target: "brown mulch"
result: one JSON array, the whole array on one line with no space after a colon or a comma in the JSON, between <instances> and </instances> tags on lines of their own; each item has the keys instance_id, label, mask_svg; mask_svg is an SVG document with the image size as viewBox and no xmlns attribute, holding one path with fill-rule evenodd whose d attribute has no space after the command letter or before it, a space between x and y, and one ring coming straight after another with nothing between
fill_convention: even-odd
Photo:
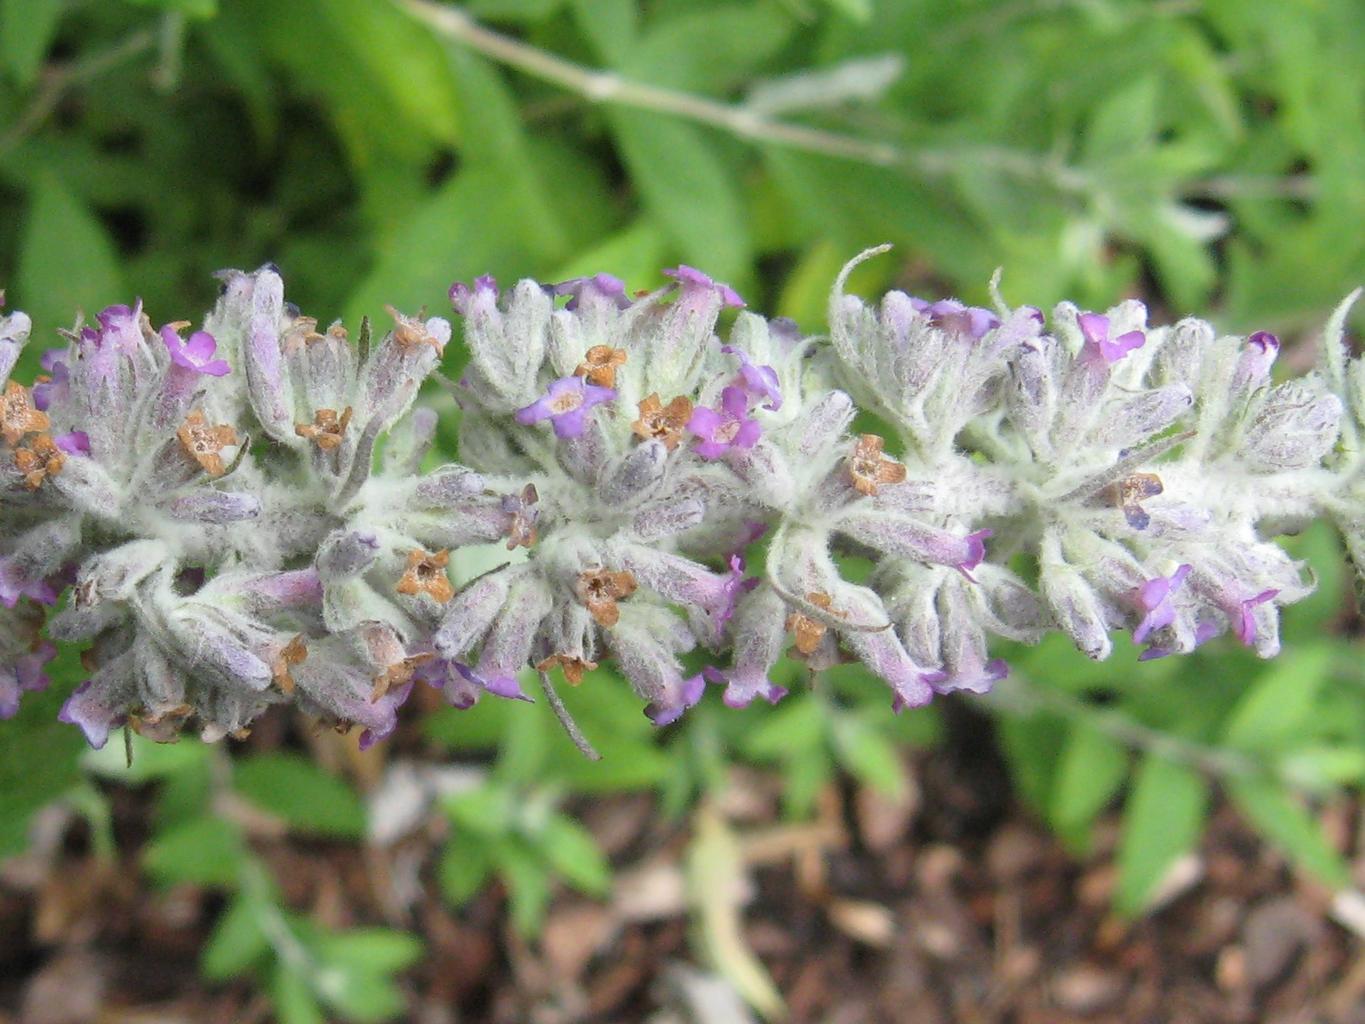
<instances>
[{"instance_id":1,"label":"brown mulch","mask_svg":"<svg viewBox=\"0 0 1365 1024\"><path fill-rule=\"evenodd\" d=\"M1111 913L1116 821L1101 821L1092 853L1078 862L1003 790L1001 768L990 756L939 751L906 759L910 796L897 802L845 780L824 792L815 822L782 825L777 778L738 769L732 793L717 808L741 840L748 883L743 899L744 939L772 975L794 1022L1068 1024L1072 1022L1365 1023L1365 961L1360 940L1328 917L1329 894L1297 876L1226 808L1217 810L1198 856L1181 865L1155 914L1129 925ZM458 912L440 903L432 875L441 835L433 825L383 849L263 836L255 844L274 869L288 903L328 925L382 924L413 929L424 938L428 955L404 980L415 1024L567 1024L574 1021L708 1021L678 1013L672 979L681 964L705 967L682 901L687 825L662 819L651 798L637 795L585 801L574 808L607 849L619 874L612 899L599 903L561 892L538 941L520 941L508 926L503 892L495 885ZM245 981L210 987L197 976L197 952L223 905L222 895L187 887L158 892L138 877L135 854L149 827L153 793L110 788L121 859L111 864L94 858L80 822L49 814L39 851L0 867L0 1024L248 1024L272 1020L269 1004ZM1360 866L1360 808L1346 801L1325 810L1329 831Z\"/></svg>"}]
</instances>

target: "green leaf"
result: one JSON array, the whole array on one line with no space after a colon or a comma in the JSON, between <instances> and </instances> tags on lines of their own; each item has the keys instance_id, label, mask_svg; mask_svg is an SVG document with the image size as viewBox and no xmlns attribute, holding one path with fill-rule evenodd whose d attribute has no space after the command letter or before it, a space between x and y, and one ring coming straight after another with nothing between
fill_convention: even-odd
<instances>
[{"instance_id":1,"label":"green leaf","mask_svg":"<svg viewBox=\"0 0 1365 1024\"><path fill-rule=\"evenodd\" d=\"M83 673L75 645L62 645L56 660L47 665L52 684L45 692L25 694L16 717L0 723L0 858L23 851L27 839L27 827L33 813L70 789L80 778L79 763L82 752L87 749L79 729L57 721L57 714L75 679Z\"/></svg>"},{"instance_id":2,"label":"green leaf","mask_svg":"<svg viewBox=\"0 0 1365 1024\"><path fill-rule=\"evenodd\" d=\"M82 758L82 766L93 774L133 786L198 770L207 764L209 753L207 746L192 738L182 738L178 742L162 744L133 733L129 748L119 738L97 750L90 750ZM128 749L132 750L132 764L128 763Z\"/></svg>"},{"instance_id":3,"label":"green leaf","mask_svg":"<svg viewBox=\"0 0 1365 1024\"><path fill-rule=\"evenodd\" d=\"M166 11L201 19L214 17L218 10L218 0L126 0L126 2L139 6L160 8Z\"/></svg>"},{"instance_id":4,"label":"green leaf","mask_svg":"<svg viewBox=\"0 0 1365 1024\"><path fill-rule=\"evenodd\" d=\"M327 1024L309 982L285 961L279 960L276 965L270 990L280 1024Z\"/></svg>"},{"instance_id":5,"label":"green leaf","mask_svg":"<svg viewBox=\"0 0 1365 1024\"><path fill-rule=\"evenodd\" d=\"M15 289L9 300L25 310L34 322L34 338L49 338L57 328L69 328L78 309L91 318L106 305L128 300L113 244L100 221L56 178L49 174L41 177L32 192L25 232L21 241ZM44 344L36 344L34 351L48 347Z\"/></svg>"},{"instance_id":6,"label":"green leaf","mask_svg":"<svg viewBox=\"0 0 1365 1024\"><path fill-rule=\"evenodd\" d=\"M1268 666L1243 696L1230 715L1224 733L1224 742L1235 748L1253 751L1271 750L1302 742L1311 731L1309 727L1322 686L1327 680L1336 650L1329 642L1310 646L1301 646L1285 653Z\"/></svg>"},{"instance_id":7,"label":"green leaf","mask_svg":"<svg viewBox=\"0 0 1365 1024\"><path fill-rule=\"evenodd\" d=\"M0 0L0 61L14 81L21 86L28 86L34 81L55 36L64 4L61 0Z\"/></svg>"},{"instance_id":8,"label":"green leaf","mask_svg":"<svg viewBox=\"0 0 1365 1024\"><path fill-rule=\"evenodd\" d=\"M1324 883L1336 889L1345 888L1350 882L1350 874L1341 856L1328 842L1318 822L1278 782L1262 779L1230 779L1227 783L1228 793L1243 816L1272 843L1281 849L1300 867Z\"/></svg>"},{"instance_id":9,"label":"green leaf","mask_svg":"<svg viewBox=\"0 0 1365 1024\"><path fill-rule=\"evenodd\" d=\"M444 802L445 810L454 824L480 836L498 836L509 832L516 809L512 793L507 787L494 783L488 783L477 788L451 796Z\"/></svg>"},{"instance_id":10,"label":"green leaf","mask_svg":"<svg viewBox=\"0 0 1365 1024\"><path fill-rule=\"evenodd\" d=\"M365 834L366 816L361 800L345 782L330 774L309 758L284 752L255 754L238 762L234 775L234 787L247 799L280 818L296 831L306 834L347 838L360 838Z\"/></svg>"},{"instance_id":11,"label":"green leaf","mask_svg":"<svg viewBox=\"0 0 1365 1024\"><path fill-rule=\"evenodd\" d=\"M634 43L640 15L639 5L632 0L571 0L571 8L576 26L596 52L599 59L609 64L619 64L625 59Z\"/></svg>"},{"instance_id":12,"label":"green leaf","mask_svg":"<svg viewBox=\"0 0 1365 1024\"><path fill-rule=\"evenodd\" d=\"M1122 833L1117 859L1119 875L1115 900L1118 911L1130 917L1138 916L1147 905L1155 889L1175 861L1194 847L1202 834L1207 808L1207 786L1197 772L1177 762L1149 752L1138 766L1124 810Z\"/></svg>"},{"instance_id":13,"label":"green leaf","mask_svg":"<svg viewBox=\"0 0 1365 1024\"><path fill-rule=\"evenodd\" d=\"M741 740L741 747L747 756L765 761L789 758L808 748L823 746L827 722L822 704L804 693L791 696L774 710L765 715L765 720Z\"/></svg>"},{"instance_id":14,"label":"green leaf","mask_svg":"<svg viewBox=\"0 0 1365 1024\"><path fill-rule=\"evenodd\" d=\"M745 205L734 183L734 176L703 131L677 118L624 110L612 110L609 117L624 160L650 214L674 242L686 260L706 268L712 276L743 289L751 273L752 252Z\"/></svg>"},{"instance_id":15,"label":"green leaf","mask_svg":"<svg viewBox=\"0 0 1365 1024\"><path fill-rule=\"evenodd\" d=\"M859 779L893 798L899 798L906 793L905 769L892 742L869 722L849 713L838 713L834 720L832 734L834 750L840 762Z\"/></svg>"},{"instance_id":16,"label":"green leaf","mask_svg":"<svg viewBox=\"0 0 1365 1024\"><path fill-rule=\"evenodd\" d=\"M200 955L200 970L209 981L224 981L244 973L269 951L269 943L260 925L260 903L255 899L239 894L228 905L219 918Z\"/></svg>"},{"instance_id":17,"label":"green leaf","mask_svg":"<svg viewBox=\"0 0 1365 1024\"><path fill-rule=\"evenodd\" d=\"M159 885L187 883L216 887L233 888L237 883L246 855L240 834L229 822L217 817L203 816L159 833L143 851L143 866Z\"/></svg>"},{"instance_id":18,"label":"green leaf","mask_svg":"<svg viewBox=\"0 0 1365 1024\"><path fill-rule=\"evenodd\" d=\"M619 69L628 77L644 82L691 92L717 92L742 81L783 46L795 27L795 21L774 5L728 4L708 6L653 22L629 50Z\"/></svg>"},{"instance_id":19,"label":"green leaf","mask_svg":"<svg viewBox=\"0 0 1365 1024\"><path fill-rule=\"evenodd\" d=\"M371 927L324 933L313 942L319 956L330 964L351 968L357 968L376 974L392 974L404 970L421 960L424 946L418 937L402 931L378 927Z\"/></svg>"},{"instance_id":20,"label":"green leaf","mask_svg":"<svg viewBox=\"0 0 1365 1024\"><path fill-rule=\"evenodd\" d=\"M550 865L574 887L589 895L602 896L609 892L611 881L611 866L591 833L575 821L561 814L555 814L546 824L544 828L535 838L536 843Z\"/></svg>"},{"instance_id":21,"label":"green leaf","mask_svg":"<svg viewBox=\"0 0 1365 1024\"><path fill-rule=\"evenodd\" d=\"M454 176L421 205L401 228L378 243L374 267L358 287L345 308L345 321L357 324L367 314L378 324L384 324L384 306L389 303L401 309L448 308L448 289L454 281L471 279L485 273L508 277L525 268L525 232L517 205L504 189L500 175L484 169L467 168Z\"/></svg>"},{"instance_id":22,"label":"green leaf","mask_svg":"<svg viewBox=\"0 0 1365 1024\"><path fill-rule=\"evenodd\" d=\"M497 843L493 854L497 867L507 886L509 893L512 922L523 937L534 937L540 930L550 898L550 878L547 866L526 846L515 839Z\"/></svg>"},{"instance_id":23,"label":"green leaf","mask_svg":"<svg viewBox=\"0 0 1365 1024\"><path fill-rule=\"evenodd\" d=\"M1060 829L1075 830L1087 826L1115 795L1127 776L1129 763L1127 749L1089 724L1078 722L1072 725L1062 750L1053 783L1050 818Z\"/></svg>"},{"instance_id":24,"label":"green leaf","mask_svg":"<svg viewBox=\"0 0 1365 1024\"><path fill-rule=\"evenodd\" d=\"M438 867L438 880L444 895L453 906L460 907L482 889L490 876L492 865L489 853L489 844L485 838L465 831L456 831L444 847Z\"/></svg>"}]
</instances>

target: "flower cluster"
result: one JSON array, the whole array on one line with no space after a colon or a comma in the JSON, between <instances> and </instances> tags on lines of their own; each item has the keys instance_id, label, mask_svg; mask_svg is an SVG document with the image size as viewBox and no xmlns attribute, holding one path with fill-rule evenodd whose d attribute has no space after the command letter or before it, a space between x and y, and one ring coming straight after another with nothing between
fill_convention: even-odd
<instances>
[{"instance_id":1,"label":"flower cluster","mask_svg":"<svg viewBox=\"0 0 1365 1024\"><path fill-rule=\"evenodd\" d=\"M1185 652L1224 632L1266 657L1278 651L1278 608L1310 591L1304 572L1272 539L1321 515L1334 519L1355 555L1365 558L1365 484L1357 443L1365 426L1365 369L1344 350L1345 303L1330 323L1317 372L1274 385L1275 337L1222 338L1200 320L1153 328L1135 301L1104 311L969 306L890 293L875 308L843 292L850 264L833 289L828 340L749 312L733 289L683 265L665 288L633 298L607 273L549 286L526 280L504 291L489 277L451 287L468 363L442 382L459 406L459 465L431 455L438 417L415 400L447 355L451 322L397 313L383 338L320 325L286 302L277 269L223 273L220 300L198 331L180 320L156 326L139 305L109 307L42 357L43 375L28 385L10 378L31 327L21 312L0 318L0 714L14 715L22 692L42 688L55 641L84 643L88 675L60 712L98 747L121 724L165 741L191 722L208 739L241 734L271 705L287 702L370 743L388 734L414 684L432 685L461 708L485 695L522 699L528 670L574 683L608 662L630 681L655 724L675 722L714 683L732 707L782 698L780 660L804 662L813 673L854 658L887 682L897 709L958 689L982 693L1009 670L988 652L993 636L1029 642L1057 628L1095 659L1110 655L1112 630L1129 629L1147 658ZM853 430L860 409L883 427Z\"/></svg>"}]
</instances>

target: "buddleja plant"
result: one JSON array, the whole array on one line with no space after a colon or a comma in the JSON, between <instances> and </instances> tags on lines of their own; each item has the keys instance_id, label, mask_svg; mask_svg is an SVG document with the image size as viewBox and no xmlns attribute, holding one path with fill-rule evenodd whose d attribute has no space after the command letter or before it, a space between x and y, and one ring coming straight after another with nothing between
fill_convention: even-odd
<instances>
[{"instance_id":1,"label":"buddleja plant","mask_svg":"<svg viewBox=\"0 0 1365 1024\"><path fill-rule=\"evenodd\" d=\"M0 494L0 716L14 714L22 691L42 688L54 642L86 643L88 676L60 712L98 747L119 724L166 741L191 722L207 740L242 734L268 707L288 702L371 743L389 734L413 685L432 685L461 708L487 694L520 699L527 668L573 682L606 661L630 680L655 724L673 723L714 682L732 707L784 696L769 674L787 652L818 670L855 658L887 682L896 708L926 704L937 693L986 690L1008 670L987 652L992 635L1028 642L1059 629L1093 659L1109 656L1111 630L1129 628L1149 658L1185 652L1224 632L1266 657L1278 652L1278 608L1310 592L1304 569L1271 540L1323 516L1336 521L1357 557L1365 553L1365 494L1358 438L1365 423L1365 368L1343 348L1344 303L1327 327L1316 372L1274 386L1275 336L1221 337L1203 320L1152 328L1137 301L1097 314L1063 302L1048 317L1034 307L984 309L890 292L875 309L844 291L853 261L834 284L828 338L803 337L793 323L756 316L731 289L684 265L666 288L634 298L609 274L548 286L526 280L504 292L488 277L450 289L471 360L459 380L444 382L460 405L460 459L425 471L437 416L414 403L453 334L448 320L400 315L382 340L319 324L286 302L277 269L223 273L221 297L199 331L180 321L157 326L138 305L109 307L41 360L45 373L31 386L8 379L31 328L22 312L0 320ZM475 545L505 548L504 564L457 587L449 575L451 553ZM860 409L887 425L886 435L850 431ZM872 560L865 580L848 579L849 555ZM724 342L715 333L725 308L739 309Z\"/></svg>"}]
</instances>

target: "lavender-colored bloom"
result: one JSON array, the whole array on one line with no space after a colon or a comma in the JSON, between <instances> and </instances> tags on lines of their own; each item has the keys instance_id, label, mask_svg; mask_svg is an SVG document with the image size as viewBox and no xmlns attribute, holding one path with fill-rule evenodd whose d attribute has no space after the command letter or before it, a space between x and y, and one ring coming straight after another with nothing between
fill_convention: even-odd
<instances>
[{"instance_id":1,"label":"lavender-colored bloom","mask_svg":"<svg viewBox=\"0 0 1365 1024\"><path fill-rule=\"evenodd\" d=\"M772 366L754 364L743 350L727 344L720 349L723 353L735 355L740 360L740 367L738 384L754 399L766 398L768 402L766 408L773 411L779 410L782 405L782 397L777 374Z\"/></svg>"},{"instance_id":2,"label":"lavender-colored bloom","mask_svg":"<svg viewBox=\"0 0 1365 1024\"><path fill-rule=\"evenodd\" d=\"M594 275L576 278L551 286L550 290L553 294L571 296L565 306L568 311L576 311L587 296L615 305L619 309L628 308L632 302L626 294L624 282L619 278L607 273L599 273Z\"/></svg>"},{"instance_id":3,"label":"lavender-colored bloom","mask_svg":"<svg viewBox=\"0 0 1365 1024\"><path fill-rule=\"evenodd\" d=\"M1144 332L1136 330L1125 333L1113 339L1109 338L1110 318L1102 314L1092 313L1082 313L1077 316L1077 324L1084 338L1082 358L1102 365L1111 365L1124 357L1127 353L1143 346L1146 340Z\"/></svg>"},{"instance_id":4,"label":"lavender-colored bloom","mask_svg":"<svg viewBox=\"0 0 1365 1024\"><path fill-rule=\"evenodd\" d=\"M44 413L55 403L65 402L70 387L70 373L66 359L67 350L63 348L47 350L41 358L40 364L45 373L52 379L35 383L32 389L33 406Z\"/></svg>"},{"instance_id":5,"label":"lavender-colored bloom","mask_svg":"<svg viewBox=\"0 0 1365 1024\"><path fill-rule=\"evenodd\" d=\"M1252 647L1256 645L1257 635L1254 613L1255 607L1270 601L1279 594L1279 589L1266 589L1256 594L1242 599L1227 609L1229 620L1235 634L1245 646Z\"/></svg>"},{"instance_id":6,"label":"lavender-colored bloom","mask_svg":"<svg viewBox=\"0 0 1365 1024\"><path fill-rule=\"evenodd\" d=\"M517 411L514 417L519 424L528 425L549 419L558 438L579 438L585 430L588 412L595 406L615 399L617 393L614 389L587 384L584 379L576 376L568 376L552 382L546 394L535 402Z\"/></svg>"},{"instance_id":7,"label":"lavender-colored bloom","mask_svg":"<svg viewBox=\"0 0 1365 1024\"><path fill-rule=\"evenodd\" d=\"M1170 625L1174 620L1176 612L1172 598L1192 569L1190 564L1182 564L1169 576L1159 576L1143 583L1133 592L1133 601L1145 615L1133 633L1134 642L1143 643L1154 632Z\"/></svg>"},{"instance_id":8,"label":"lavender-colored bloom","mask_svg":"<svg viewBox=\"0 0 1365 1024\"><path fill-rule=\"evenodd\" d=\"M27 597L41 604L50 606L57 604L59 593L46 578L33 578L21 570L16 559L0 557L0 601L6 608L15 608L21 598Z\"/></svg>"},{"instance_id":9,"label":"lavender-colored bloom","mask_svg":"<svg viewBox=\"0 0 1365 1024\"><path fill-rule=\"evenodd\" d=\"M1222 628L1220 624L1209 617L1202 617L1196 622L1193 639L1193 647L1199 647L1219 634ZM1149 661L1169 656L1177 652L1177 648L1173 646L1165 646L1153 644L1142 651L1137 658L1141 662Z\"/></svg>"},{"instance_id":10,"label":"lavender-colored bloom","mask_svg":"<svg viewBox=\"0 0 1365 1024\"><path fill-rule=\"evenodd\" d=\"M91 453L90 439L87 433L83 431L72 431L53 438L58 448L70 455L87 456Z\"/></svg>"},{"instance_id":11,"label":"lavender-colored bloom","mask_svg":"<svg viewBox=\"0 0 1365 1024\"><path fill-rule=\"evenodd\" d=\"M0 720L12 718L18 711L20 698L23 693L44 690L50 681L42 668L56 656L56 649L51 643L41 643L36 650L20 655L9 665L0 664Z\"/></svg>"},{"instance_id":12,"label":"lavender-colored bloom","mask_svg":"<svg viewBox=\"0 0 1365 1024\"><path fill-rule=\"evenodd\" d=\"M473 288L461 282L454 282L447 293L455 311L462 316L469 316L471 310L480 304L496 304L499 292L496 280L492 275L482 275L475 279Z\"/></svg>"},{"instance_id":13,"label":"lavender-colored bloom","mask_svg":"<svg viewBox=\"0 0 1365 1024\"><path fill-rule=\"evenodd\" d=\"M716 281L703 272L687 265L680 265L678 267L664 270L664 274L675 279L681 288L684 299L691 292L714 291L721 299L723 305L731 307L743 307L747 304L729 285Z\"/></svg>"},{"instance_id":14,"label":"lavender-colored bloom","mask_svg":"<svg viewBox=\"0 0 1365 1024\"><path fill-rule=\"evenodd\" d=\"M968 306L955 299L945 299L932 302L911 296L908 301L917 312L929 318L933 326L945 331L969 336L974 340L979 340L1000 324L999 317L984 308Z\"/></svg>"},{"instance_id":15,"label":"lavender-colored bloom","mask_svg":"<svg viewBox=\"0 0 1365 1024\"><path fill-rule=\"evenodd\" d=\"M482 673L461 662L453 662L453 668L463 679L496 696L530 702L531 698L524 692L516 675L506 672L489 671Z\"/></svg>"},{"instance_id":16,"label":"lavender-colored bloom","mask_svg":"<svg viewBox=\"0 0 1365 1024\"><path fill-rule=\"evenodd\" d=\"M679 719L685 711L698 703L704 691L706 681L704 675L698 674L682 680L677 691L679 698L675 701L654 701L647 705L645 712L655 726L661 727L671 724Z\"/></svg>"},{"instance_id":17,"label":"lavender-colored bloom","mask_svg":"<svg viewBox=\"0 0 1365 1024\"><path fill-rule=\"evenodd\" d=\"M195 331L187 340L181 338L175 325L167 324L159 332L169 352L172 364L198 375L221 377L230 373L231 367L225 360L213 358L217 348L216 339L206 331Z\"/></svg>"},{"instance_id":18,"label":"lavender-colored bloom","mask_svg":"<svg viewBox=\"0 0 1365 1024\"><path fill-rule=\"evenodd\" d=\"M743 389L734 386L723 389L720 410L702 406L695 408L687 425L688 429L702 439L693 450L704 459L716 459L733 449L750 449L756 443L762 432L758 422L748 418L748 397Z\"/></svg>"},{"instance_id":19,"label":"lavender-colored bloom","mask_svg":"<svg viewBox=\"0 0 1365 1024\"><path fill-rule=\"evenodd\" d=\"M96 750L102 748L107 742L110 731L126 721L126 712L109 700L104 688L96 685L99 677L81 684L62 706L58 715L58 721L78 726L82 731L89 745Z\"/></svg>"}]
</instances>

